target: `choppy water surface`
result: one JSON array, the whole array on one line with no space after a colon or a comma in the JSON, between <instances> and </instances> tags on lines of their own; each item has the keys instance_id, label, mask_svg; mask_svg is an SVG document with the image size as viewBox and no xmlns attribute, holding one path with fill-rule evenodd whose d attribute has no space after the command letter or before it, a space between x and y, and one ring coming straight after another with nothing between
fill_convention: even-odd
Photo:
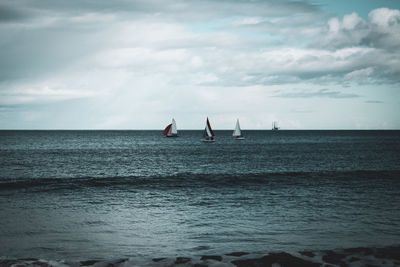
<instances>
[{"instance_id":1,"label":"choppy water surface","mask_svg":"<svg viewBox=\"0 0 400 267\"><path fill-rule=\"evenodd\" d=\"M38 257L50 259L141 257L211 254L238 251L256 252L274 250L330 249L344 247L398 245L400 238L400 131L246 131L246 140L234 141L230 131L216 131L216 143L201 143L201 131L180 131L180 138L163 138L160 131L0 131L0 256L15 257Z\"/></svg>"}]
</instances>

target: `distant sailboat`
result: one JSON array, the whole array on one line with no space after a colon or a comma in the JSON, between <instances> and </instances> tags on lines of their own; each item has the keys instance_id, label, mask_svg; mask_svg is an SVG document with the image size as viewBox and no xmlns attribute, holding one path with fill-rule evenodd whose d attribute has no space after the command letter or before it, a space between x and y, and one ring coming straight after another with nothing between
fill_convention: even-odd
<instances>
[{"instance_id":1,"label":"distant sailboat","mask_svg":"<svg viewBox=\"0 0 400 267\"><path fill-rule=\"evenodd\" d=\"M240 127L239 123L239 120L237 119L236 125L232 135L234 136L236 140L241 140L246 139L242 136Z\"/></svg>"},{"instance_id":2,"label":"distant sailboat","mask_svg":"<svg viewBox=\"0 0 400 267\"><path fill-rule=\"evenodd\" d=\"M278 125L276 121L273 121L272 126L272 130L279 130L279 129Z\"/></svg>"},{"instance_id":3,"label":"distant sailboat","mask_svg":"<svg viewBox=\"0 0 400 267\"><path fill-rule=\"evenodd\" d=\"M214 137L215 135L213 131L209 122L208 117L207 117L205 130L204 131L203 133L204 139L200 140L203 142L213 142L215 141Z\"/></svg>"},{"instance_id":4,"label":"distant sailboat","mask_svg":"<svg viewBox=\"0 0 400 267\"><path fill-rule=\"evenodd\" d=\"M163 133L164 136L169 137L178 137L178 133L176 123L174 119L172 119L172 123L167 126L164 130Z\"/></svg>"}]
</instances>

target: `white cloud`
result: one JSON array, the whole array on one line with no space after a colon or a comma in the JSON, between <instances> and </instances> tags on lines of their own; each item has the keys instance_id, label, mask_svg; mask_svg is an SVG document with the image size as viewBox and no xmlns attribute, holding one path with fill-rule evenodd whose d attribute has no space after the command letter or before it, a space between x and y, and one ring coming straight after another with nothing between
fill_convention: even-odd
<instances>
[{"instance_id":1,"label":"white cloud","mask_svg":"<svg viewBox=\"0 0 400 267\"><path fill-rule=\"evenodd\" d=\"M360 69L356 70L346 74L345 77L346 80L351 80L349 81L358 80L366 80L373 74L374 70L372 67L366 67L368 68Z\"/></svg>"},{"instance_id":2,"label":"white cloud","mask_svg":"<svg viewBox=\"0 0 400 267\"><path fill-rule=\"evenodd\" d=\"M254 25L256 25L261 23L267 20L263 19L265 18L259 17L245 17L247 18L242 18L234 21L232 24L234 26Z\"/></svg>"},{"instance_id":3,"label":"white cloud","mask_svg":"<svg viewBox=\"0 0 400 267\"><path fill-rule=\"evenodd\" d=\"M369 44L374 46L382 48L398 50L400 46L400 10L393 10L385 8L380 8L371 11L368 16L370 21L370 36L367 37Z\"/></svg>"},{"instance_id":4,"label":"white cloud","mask_svg":"<svg viewBox=\"0 0 400 267\"><path fill-rule=\"evenodd\" d=\"M386 8L378 8L369 13L367 21L363 20L358 14L354 12L350 14L344 15L343 19L331 18L328 22L328 30L325 36L323 35L319 37L319 44L330 49L335 49L348 46L355 46L364 45L384 49L394 49L400 47L400 11Z\"/></svg>"},{"instance_id":5,"label":"white cloud","mask_svg":"<svg viewBox=\"0 0 400 267\"><path fill-rule=\"evenodd\" d=\"M122 48L107 50L102 52L96 57L98 65L109 68L132 67L136 68L140 70L144 70L151 66L167 72L176 70L177 66L189 62L189 55L185 49L179 49L159 50L143 47L133 47L131 48ZM151 72L151 69L147 70Z\"/></svg>"},{"instance_id":6,"label":"white cloud","mask_svg":"<svg viewBox=\"0 0 400 267\"><path fill-rule=\"evenodd\" d=\"M342 27L347 30L352 30L358 27L362 27L365 23L363 19L360 17L359 17L357 13L354 12L350 14L344 16L342 22ZM360 24L361 26L359 26Z\"/></svg>"},{"instance_id":7,"label":"white cloud","mask_svg":"<svg viewBox=\"0 0 400 267\"><path fill-rule=\"evenodd\" d=\"M340 21L336 18L331 18L328 22L329 27L329 31L333 33L338 33L340 29Z\"/></svg>"},{"instance_id":8,"label":"white cloud","mask_svg":"<svg viewBox=\"0 0 400 267\"><path fill-rule=\"evenodd\" d=\"M383 31L391 31L392 27L397 27L400 23L400 11L398 10L393 10L386 8L377 8L379 9L372 10L369 14L368 16L371 23L377 26Z\"/></svg>"}]
</instances>

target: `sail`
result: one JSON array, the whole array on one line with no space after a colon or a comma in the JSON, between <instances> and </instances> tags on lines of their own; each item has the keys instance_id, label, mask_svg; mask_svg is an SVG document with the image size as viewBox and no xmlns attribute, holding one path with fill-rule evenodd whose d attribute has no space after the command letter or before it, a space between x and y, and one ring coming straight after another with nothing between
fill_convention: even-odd
<instances>
[{"instance_id":1,"label":"sail","mask_svg":"<svg viewBox=\"0 0 400 267\"><path fill-rule=\"evenodd\" d=\"M178 133L176 123L174 119L172 119L171 128L170 134L175 135L179 134Z\"/></svg>"},{"instance_id":2,"label":"sail","mask_svg":"<svg viewBox=\"0 0 400 267\"><path fill-rule=\"evenodd\" d=\"M206 125L204 133L204 136L211 137L215 136L215 135L210 125L208 118L207 117Z\"/></svg>"},{"instance_id":3,"label":"sail","mask_svg":"<svg viewBox=\"0 0 400 267\"><path fill-rule=\"evenodd\" d=\"M207 131L207 127L206 127L203 132L203 137L209 137Z\"/></svg>"},{"instance_id":4,"label":"sail","mask_svg":"<svg viewBox=\"0 0 400 267\"><path fill-rule=\"evenodd\" d=\"M172 124L170 124L164 129L163 134L164 135L168 135L169 134L171 130Z\"/></svg>"},{"instance_id":5,"label":"sail","mask_svg":"<svg viewBox=\"0 0 400 267\"><path fill-rule=\"evenodd\" d=\"M273 121L273 125L272 128L274 130L278 130L279 129L277 121Z\"/></svg>"},{"instance_id":6,"label":"sail","mask_svg":"<svg viewBox=\"0 0 400 267\"><path fill-rule=\"evenodd\" d=\"M233 132L233 136L238 137L242 136L241 135L241 131L239 123L239 119L238 121L237 119L236 126Z\"/></svg>"}]
</instances>

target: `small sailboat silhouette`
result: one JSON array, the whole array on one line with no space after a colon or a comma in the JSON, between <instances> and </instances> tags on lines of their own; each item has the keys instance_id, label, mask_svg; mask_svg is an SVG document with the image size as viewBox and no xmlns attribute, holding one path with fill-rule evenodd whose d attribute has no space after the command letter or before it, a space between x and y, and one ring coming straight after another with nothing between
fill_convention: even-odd
<instances>
[{"instance_id":1,"label":"small sailboat silhouette","mask_svg":"<svg viewBox=\"0 0 400 267\"><path fill-rule=\"evenodd\" d=\"M213 142L215 141L214 137L215 135L211 127L208 117L207 116L205 131L204 129L203 136L205 138L200 141L204 142Z\"/></svg>"},{"instance_id":2,"label":"small sailboat silhouette","mask_svg":"<svg viewBox=\"0 0 400 267\"><path fill-rule=\"evenodd\" d=\"M174 119L172 119L172 123L168 125L167 126L164 130L163 133L164 136L169 137L178 137L178 133L176 123Z\"/></svg>"},{"instance_id":3,"label":"small sailboat silhouette","mask_svg":"<svg viewBox=\"0 0 400 267\"><path fill-rule=\"evenodd\" d=\"M234 136L236 140L243 140L245 139L241 132L239 121L239 119L237 119L236 125L232 135Z\"/></svg>"},{"instance_id":4,"label":"small sailboat silhouette","mask_svg":"<svg viewBox=\"0 0 400 267\"><path fill-rule=\"evenodd\" d=\"M278 124L277 121L273 121L272 126L272 130L279 130Z\"/></svg>"}]
</instances>

